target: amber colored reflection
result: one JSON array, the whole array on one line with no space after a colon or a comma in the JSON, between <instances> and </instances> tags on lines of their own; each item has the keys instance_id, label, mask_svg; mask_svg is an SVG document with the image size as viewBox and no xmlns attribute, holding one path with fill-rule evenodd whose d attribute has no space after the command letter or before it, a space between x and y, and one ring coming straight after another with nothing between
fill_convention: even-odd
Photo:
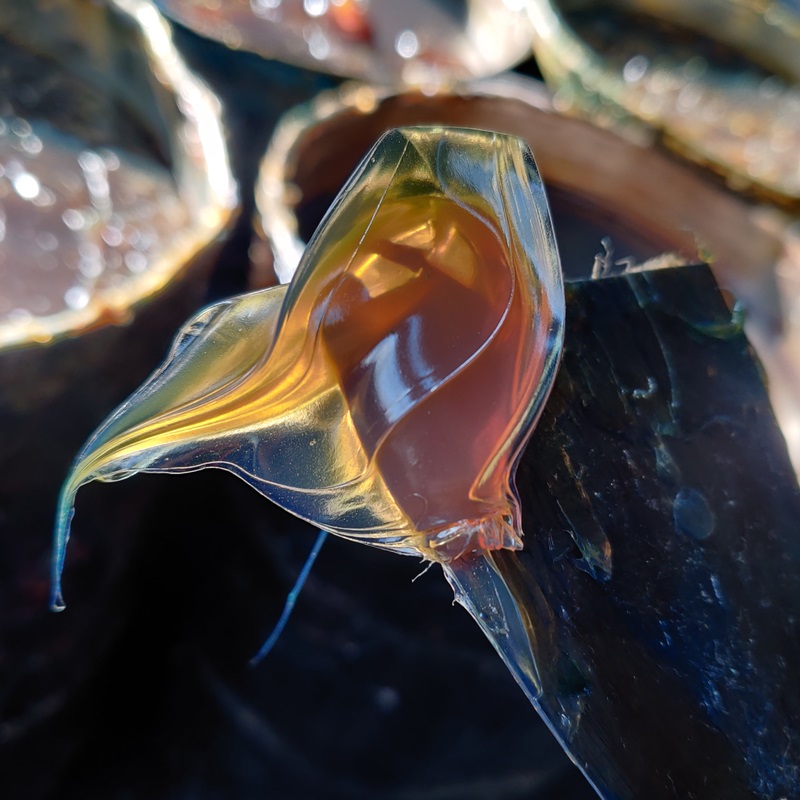
<instances>
[{"instance_id":1,"label":"amber colored reflection","mask_svg":"<svg viewBox=\"0 0 800 800\"><path fill-rule=\"evenodd\" d=\"M518 417L525 395L538 379L542 366L534 360L522 364L520 355L526 351L525 299L515 289L515 276L509 257L495 229L449 199L429 198L384 205L348 271L332 293L322 333L325 357L329 357L362 447L380 473L390 493L416 530L428 530L461 520L504 511L508 463L491 465L509 434L509 421ZM452 479L454 474L464 476L471 484Z\"/></svg>"},{"instance_id":2,"label":"amber colored reflection","mask_svg":"<svg viewBox=\"0 0 800 800\"><path fill-rule=\"evenodd\" d=\"M512 482L512 469L552 383L561 347L564 297L559 262L541 182L530 153L521 140L484 131L433 127L395 130L382 137L362 163L309 244L291 284L233 298L206 309L183 328L164 366L104 423L80 454L60 498L54 566L54 605L60 608L59 582L75 493L88 480L119 480L140 471L177 472L212 467L228 469L289 511L341 536L446 563L476 549L520 548L520 513Z\"/></svg>"},{"instance_id":3,"label":"amber colored reflection","mask_svg":"<svg viewBox=\"0 0 800 800\"><path fill-rule=\"evenodd\" d=\"M513 453L502 452L541 377L546 343L529 342L532 302L528 293L516 291L517 277L502 238L490 224L450 199L422 196L381 204L360 243L357 239L362 226L354 226L353 241L341 240L282 311L284 321L267 356L235 386L221 387L200 409L190 403L138 426L102 447L85 467L98 466L112 452L117 461L145 446L152 451L257 429L286 442L306 435L305 448L266 447L253 470L268 474L272 483L305 488L349 485L355 502L368 502L374 520L413 535L465 520L510 513L507 487ZM339 267L343 253L354 253L346 269ZM543 307L538 314L547 321L550 311Z\"/></svg>"}]
</instances>

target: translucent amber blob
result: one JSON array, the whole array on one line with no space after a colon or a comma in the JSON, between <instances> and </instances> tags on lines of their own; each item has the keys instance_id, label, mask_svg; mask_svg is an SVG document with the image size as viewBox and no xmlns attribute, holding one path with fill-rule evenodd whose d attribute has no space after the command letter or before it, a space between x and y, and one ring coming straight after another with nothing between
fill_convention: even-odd
<instances>
[{"instance_id":1,"label":"translucent amber blob","mask_svg":"<svg viewBox=\"0 0 800 800\"><path fill-rule=\"evenodd\" d=\"M287 510L339 535L447 563L468 552L521 547L518 505L512 487L512 471L519 451L549 390L560 351L564 306L560 269L541 182L526 144L516 138L480 131L438 128L408 128L387 133L363 161L314 236L290 285L231 299L205 310L181 332L164 366L100 428L81 453L64 488L57 535L56 590L58 585L75 491L88 480L116 480L140 471L180 472L214 466L231 470Z\"/></svg>"}]
</instances>

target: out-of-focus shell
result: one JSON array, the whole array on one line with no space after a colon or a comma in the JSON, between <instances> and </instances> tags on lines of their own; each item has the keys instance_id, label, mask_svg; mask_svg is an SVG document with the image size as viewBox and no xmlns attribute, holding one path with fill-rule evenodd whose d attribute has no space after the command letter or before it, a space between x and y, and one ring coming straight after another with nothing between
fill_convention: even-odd
<instances>
[{"instance_id":1,"label":"out-of-focus shell","mask_svg":"<svg viewBox=\"0 0 800 800\"><path fill-rule=\"evenodd\" d=\"M602 3L591 0L530 0L528 5L534 26L534 53L543 73L556 92L556 104L559 109L574 111L608 127L637 120L661 131L667 143L686 157L719 171L735 188L745 188L796 207L800 201L800 85L800 12L780 0L614 0Z\"/></svg>"},{"instance_id":2,"label":"out-of-focus shell","mask_svg":"<svg viewBox=\"0 0 800 800\"><path fill-rule=\"evenodd\" d=\"M524 59L530 53L531 37L530 23L520 0L448 0L277 0L158 0L159 7L170 17L205 36L221 41L231 47L240 48L312 69L388 83L440 83L498 73Z\"/></svg>"}]
</instances>

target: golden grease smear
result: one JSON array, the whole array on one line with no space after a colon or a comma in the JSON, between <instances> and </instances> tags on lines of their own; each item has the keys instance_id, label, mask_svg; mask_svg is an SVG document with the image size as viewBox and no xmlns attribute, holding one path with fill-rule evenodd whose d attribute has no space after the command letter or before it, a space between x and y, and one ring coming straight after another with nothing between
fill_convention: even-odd
<instances>
[{"instance_id":1,"label":"golden grease smear","mask_svg":"<svg viewBox=\"0 0 800 800\"><path fill-rule=\"evenodd\" d=\"M28 319L87 308L102 291L123 287L126 281L146 270L173 235L189 224L189 212L179 196L169 171L156 163L112 149L93 150L41 123L30 123L20 117L0 118L0 324L25 323Z\"/></svg>"},{"instance_id":2,"label":"golden grease smear","mask_svg":"<svg viewBox=\"0 0 800 800\"><path fill-rule=\"evenodd\" d=\"M519 509L512 488L512 466L552 382L559 351L564 302L557 256L539 179L524 143L514 138L481 132L434 128L393 131L376 145L315 236L291 285L239 297L206 310L183 330L165 366L99 430L83 451L63 492L58 545L61 560L75 490L91 479L115 480L138 471L185 471L213 465L229 469L288 510L340 535L440 561L449 561L467 551L520 546ZM56 560L56 586L62 563Z\"/></svg>"}]
</instances>

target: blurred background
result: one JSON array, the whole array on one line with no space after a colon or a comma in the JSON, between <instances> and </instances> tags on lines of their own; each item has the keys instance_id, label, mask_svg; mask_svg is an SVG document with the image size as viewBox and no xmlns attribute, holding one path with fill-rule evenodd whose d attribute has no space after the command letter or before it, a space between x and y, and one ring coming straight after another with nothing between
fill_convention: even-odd
<instances>
[{"instance_id":1,"label":"blurred background","mask_svg":"<svg viewBox=\"0 0 800 800\"><path fill-rule=\"evenodd\" d=\"M24 5L0 0L0 790L5 798L478 798L589 798L597 795L569 760L436 569L329 537L276 649L256 668L247 664L271 630L314 541L316 532L220 471L89 486L81 491L65 576L66 612L48 612L50 538L59 486L83 441L163 358L180 323L205 303L290 278L300 251L353 166L384 129L399 124L438 122L509 130L530 140L548 188L566 276L575 281L624 265L679 265L710 259L721 284L736 295L770 380L773 402L791 452L797 457L798 211L800 207L800 9L793 2L456 2L162 0L159 7L137 0L37 0Z\"/></svg>"}]
</instances>

